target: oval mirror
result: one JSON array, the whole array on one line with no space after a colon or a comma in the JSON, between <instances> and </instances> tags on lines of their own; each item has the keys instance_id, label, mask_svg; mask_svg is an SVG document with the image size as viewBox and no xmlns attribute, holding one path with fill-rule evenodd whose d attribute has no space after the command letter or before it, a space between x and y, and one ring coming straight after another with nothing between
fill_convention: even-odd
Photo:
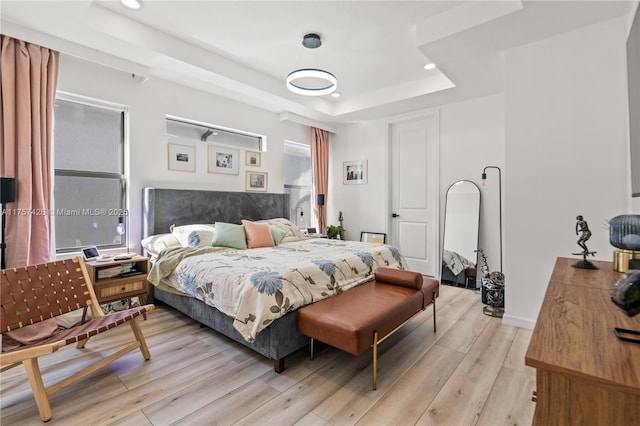
<instances>
[{"instance_id":1,"label":"oval mirror","mask_svg":"<svg viewBox=\"0 0 640 426\"><path fill-rule=\"evenodd\" d=\"M464 180L453 183L449 188L446 195L441 280L442 284L452 285L475 289L477 269L476 267L479 232L480 204L480 190L476 184L470 181Z\"/></svg>"}]
</instances>

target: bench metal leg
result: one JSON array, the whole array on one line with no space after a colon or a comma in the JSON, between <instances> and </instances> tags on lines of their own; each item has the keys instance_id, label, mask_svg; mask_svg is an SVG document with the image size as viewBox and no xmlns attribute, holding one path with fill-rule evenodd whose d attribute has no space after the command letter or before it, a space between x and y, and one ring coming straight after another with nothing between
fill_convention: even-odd
<instances>
[{"instance_id":1,"label":"bench metal leg","mask_svg":"<svg viewBox=\"0 0 640 426\"><path fill-rule=\"evenodd\" d=\"M313 360L314 358L314 339L312 336L310 343L310 359Z\"/></svg>"},{"instance_id":2,"label":"bench metal leg","mask_svg":"<svg viewBox=\"0 0 640 426\"><path fill-rule=\"evenodd\" d=\"M435 333L437 331L436 322L436 300L435 293L432 300L433 306L433 329Z\"/></svg>"},{"instance_id":3,"label":"bench metal leg","mask_svg":"<svg viewBox=\"0 0 640 426\"><path fill-rule=\"evenodd\" d=\"M377 390L377 355L378 339L378 335L377 331L374 332L373 345L373 390Z\"/></svg>"}]
</instances>

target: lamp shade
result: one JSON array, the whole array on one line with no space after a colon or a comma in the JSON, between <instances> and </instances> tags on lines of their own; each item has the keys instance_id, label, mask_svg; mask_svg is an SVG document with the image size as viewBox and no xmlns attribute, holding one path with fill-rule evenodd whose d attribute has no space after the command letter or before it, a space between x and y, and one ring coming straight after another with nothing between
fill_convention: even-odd
<instances>
[{"instance_id":1,"label":"lamp shade","mask_svg":"<svg viewBox=\"0 0 640 426\"><path fill-rule=\"evenodd\" d=\"M2 204L11 203L15 201L15 178L6 177L2 177L0 180L0 203Z\"/></svg>"},{"instance_id":2,"label":"lamp shade","mask_svg":"<svg viewBox=\"0 0 640 426\"><path fill-rule=\"evenodd\" d=\"M323 194L318 194L317 197L317 205L319 206L323 206L325 203L325 195Z\"/></svg>"}]
</instances>

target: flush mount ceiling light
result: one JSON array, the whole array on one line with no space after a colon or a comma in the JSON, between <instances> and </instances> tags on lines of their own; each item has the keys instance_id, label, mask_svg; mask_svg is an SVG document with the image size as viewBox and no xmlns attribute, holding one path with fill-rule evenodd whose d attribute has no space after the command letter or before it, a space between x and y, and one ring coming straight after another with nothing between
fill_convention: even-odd
<instances>
[{"instance_id":1,"label":"flush mount ceiling light","mask_svg":"<svg viewBox=\"0 0 640 426\"><path fill-rule=\"evenodd\" d=\"M334 74L319 68L301 68L295 70L288 74L286 81L287 88L294 93L307 96L320 96L333 93L337 87L337 80ZM320 47L322 43L319 35L315 34L308 34L303 37L302 45L306 48L313 49Z\"/></svg>"},{"instance_id":2,"label":"flush mount ceiling light","mask_svg":"<svg viewBox=\"0 0 640 426\"><path fill-rule=\"evenodd\" d=\"M123 5L129 8L134 9L139 9L142 5L142 1L140 0L120 0Z\"/></svg>"}]
</instances>

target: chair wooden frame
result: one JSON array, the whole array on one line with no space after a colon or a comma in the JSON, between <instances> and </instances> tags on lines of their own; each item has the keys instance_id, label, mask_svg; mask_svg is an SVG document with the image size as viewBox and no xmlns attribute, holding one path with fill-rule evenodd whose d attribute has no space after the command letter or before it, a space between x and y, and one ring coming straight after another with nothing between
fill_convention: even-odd
<instances>
[{"instance_id":1,"label":"chair wooden frame","mask_svg":"<svg viewBox=\"0 0 640 426\"><path fill-rule=\"evenodd\" d=\"M0 271L0 283L1 311L0 322L2 334L14 330L79 309L90 308L92 316L90 321L68 329L36 343L20 347L13 351L0 353L0 371L4 371L20 364L24 365L41 419L46 422L53 417L48 397L54 393L136 349L140 349L144 360L150 359L150 353L137 319L138 316L154 309L154 305L145 305L106 315L100 307L84 263L80 257L71 259L24 267L9 269ZM105 358L46 388L43 382L38 363L38 357L50 354L67 345L75 343L78 349L83 349L90 337L128 322L135 338L134 342Z\"/></svg>"}]
</instances>

